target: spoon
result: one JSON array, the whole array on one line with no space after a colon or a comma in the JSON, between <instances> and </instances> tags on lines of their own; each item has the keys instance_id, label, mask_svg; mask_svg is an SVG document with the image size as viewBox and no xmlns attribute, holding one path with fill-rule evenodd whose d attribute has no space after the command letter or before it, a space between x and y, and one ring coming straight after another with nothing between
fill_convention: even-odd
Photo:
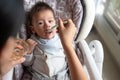
<instances>
[{"instance_id":1,"label":"spoon","mask_svg":"<svg viewBox=\"0 0 120 80\"><path fill-rule=\"evenodd\" d=\"M52 32L52 30L58 27L58 24L54 25L53 27L50 27L52 28L48 30L48 32ZM68 21L64 21L63 23L64 25L68 23Z\"/></svg>"}]
</instances>

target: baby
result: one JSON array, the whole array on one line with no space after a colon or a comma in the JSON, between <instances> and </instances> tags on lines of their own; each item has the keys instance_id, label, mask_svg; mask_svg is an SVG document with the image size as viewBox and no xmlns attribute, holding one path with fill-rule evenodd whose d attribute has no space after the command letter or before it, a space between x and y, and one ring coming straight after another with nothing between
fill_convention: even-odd
<instances>
[{"instance_id":1,"label":"baby","mask_svg":"<svg viewBox=\"0 0 120 80\"><path fill-rule=\"evenodd\" d=\"M65 80L69 80L68 71L68 69L66 59L63 48L61 42L57 33L57 28L55 28L51 31L48 30L52 29L50 28L56 25L55 16L53 9L47 4L43 2L38 2L33 6L28 15L27 23L28 21L29 25L27 25L31 30L32 34L30 38L31 39L35 41L29 41L30 44L34 43L34 45L30 45L34 47L32 47L30 52L26 57L26 61L24 63L25 66L29 66L27 67L28 71L33 75L32 80ZM37 46L36 44L37 42Z\"/></svg>"}]
</instances>

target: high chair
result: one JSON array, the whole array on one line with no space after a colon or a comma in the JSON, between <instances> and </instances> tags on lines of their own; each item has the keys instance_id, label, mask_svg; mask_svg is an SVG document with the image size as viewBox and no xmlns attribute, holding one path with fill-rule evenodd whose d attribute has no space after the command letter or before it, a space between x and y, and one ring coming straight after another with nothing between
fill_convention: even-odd
<instances>
[{"instance_id":1,"label":"high chair","mask_svg":"<svg viewBox=\"0 0 120 80\"><path fill-rule=\"evenodd\" d=\"M88 74L89 80L102 80L102 71L104 55L103 54L103 48L101 43L99 42L101 41L95 40L91 41L89 45L87 44L86 40L85 40L88 35L90 32L92 28L95 16L95 11L94 0L23 0L25 1L25 5L24 6L26 11L30 11L29 10L33 4L34 5L37 1L42 1L48 3L54 10L56 15L56 19L59 15L62 18L72 18L72 19L76 26L78 30L77 29L77 33L75 37L76 51L77 54L82 64L83 65L86 72ZM22 38L26 38L25 34L25 30L26 29L22 28L20 33L20 37Z\"/></svg>"}]
</instances>

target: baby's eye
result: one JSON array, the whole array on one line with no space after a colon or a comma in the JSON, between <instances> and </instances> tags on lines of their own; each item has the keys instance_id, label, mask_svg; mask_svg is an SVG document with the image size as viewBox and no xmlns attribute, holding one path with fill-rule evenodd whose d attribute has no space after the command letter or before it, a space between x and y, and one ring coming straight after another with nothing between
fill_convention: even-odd
<instances>
[{"instance_id":1,"label":"baby's eye","mask_svg":"<svg viewBox=\"0 0 120 80\"><path fill-rule=\"evenodd\" d=\"M43 21L39 21L38 24L39 26L43 27L44 26L44 22Z\"/></svg>"},{"instance_id":2,"label":"baby's eye","mask_svg":"<svg viewBox=\"0 0 120 80\"><path fill-rule=\"evenodd\" d=\"M54 20L49 20L49 23L52 23L53 21Z\"/></svg>"}]
</instances>

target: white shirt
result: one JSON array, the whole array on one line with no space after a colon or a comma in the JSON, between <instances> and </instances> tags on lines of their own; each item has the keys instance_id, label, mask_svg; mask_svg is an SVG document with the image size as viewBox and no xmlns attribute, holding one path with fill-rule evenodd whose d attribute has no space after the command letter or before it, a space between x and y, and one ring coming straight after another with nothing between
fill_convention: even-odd
<instances>
[{"instance_id":1,"label":"white shirt","mask_svg":"<svg viewBox=\"0 0 120 80\"><path fill-rule=\"evenodd\" d=\"M14 68L11 69L11 70L2 77L2 80L13 80L13 74Z\"/></svg>"}]
</instances>

